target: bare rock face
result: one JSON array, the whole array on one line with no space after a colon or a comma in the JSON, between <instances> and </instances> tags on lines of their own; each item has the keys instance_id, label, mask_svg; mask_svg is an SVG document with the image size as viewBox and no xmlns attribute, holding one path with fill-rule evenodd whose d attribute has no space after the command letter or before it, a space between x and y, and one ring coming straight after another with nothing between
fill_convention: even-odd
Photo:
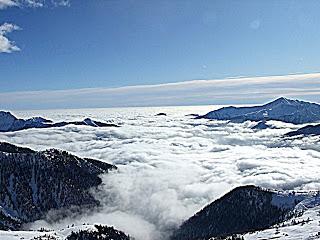
<instances>
[{"instance_id":1,"label":"bare rock face","mask_svg":"<svg viewBox=\"0 0 320 240\"><path fill-rule=\"evenodd\" d=\"M64 151L53 149L38 152L27 148L20 147L6 143L0 143L0 229L17 229L19 224L34 221L43 218L49 210L68 208L74 206L86 206L90 207L99 205L99 203L90 193L90 189L98 186L102 181L99 175L117 168L115 166L107 163L92 159L85 159L75 156Z\"/></svg>"}]
</instances>

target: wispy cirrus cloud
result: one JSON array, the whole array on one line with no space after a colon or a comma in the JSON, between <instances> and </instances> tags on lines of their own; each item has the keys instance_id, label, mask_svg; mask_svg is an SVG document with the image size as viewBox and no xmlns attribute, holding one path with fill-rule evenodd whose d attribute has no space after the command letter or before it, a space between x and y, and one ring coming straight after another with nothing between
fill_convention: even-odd
<instances>
[{"instance_id":1,"label":"wispy cirrus cloud","mask_svg":"<svg viewBox=\"0 0 320 240\"><path fill-rule=\"evenodd\" d=\"M115 88L94 88L62 90L52 90L0 93L0 108L13 109L33 109L56 108L111 107L146 106L195 105L228 104L262 103L281 96L303 99L311 101L317 101L320 94L320 73L315 73L311 74L301 74L277 76L236 78L228 79L204 80L197 80L180 82L163 84L130 86Z\"/></svg>"},{"instance_id":2,"label":"wispy cirrus cloud","mask_svg":"<svg viewBox=\"0 0 320 240\"><path fill-rule=\"evenodd\" d=\"M16 46L14 42L8 39L6 35L11 32L22 29L20 27L14 24L9 23L5 23L1 25L0 26L0 53L10 53L15 51L19 51L21 49L17 46Z\"/></svg>"},{"instance_id":3,"label":"wispy cirrus cloud","mask_svg":"<svg viewBox=\"0 0 320 240\"><path fill-rule=\"evenodd\" d=\"M0 9L3 9L9 7L17 6L17 5L16 1L10 0L0 0Z\"/></svg>"},{"instance_id":4,"label":"wispy cirrus cloud","mask_svg":"<svg viewBox=\"0 0 320 240\"><path fill-rule=\"evenodd\" d=\"M0 0L0 9L3 9L11 7L22 7L20 8L29 7L42 7L51 6L55 7L62 6L67 7L65 6L70 6L70 0Z\"/></svg>"}]
</instances>

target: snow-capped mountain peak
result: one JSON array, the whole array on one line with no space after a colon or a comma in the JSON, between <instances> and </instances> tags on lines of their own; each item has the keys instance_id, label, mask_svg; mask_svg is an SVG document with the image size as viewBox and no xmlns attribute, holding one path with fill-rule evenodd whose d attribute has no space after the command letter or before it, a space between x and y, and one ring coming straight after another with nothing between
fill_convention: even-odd
<instances>
[{"instance_id":1,"label":"snow-capped mountain peak","mask_svg":"<svg viewBox=\"0 0 320 240\"><path fill-rule=\"evenodd\" d=\"M319 104L296 100L287 99L287 98L282 97L263 105L258 106L244 107L236 107L232 106L228 107L224 107L217 110L212 111L198 118L214 119L219 120L229 120L235 122L253 121L274 120L286 122L296 124L302 124L307 123L316 122L320 121L320 106Z\"/></svg>"}]
</instances>

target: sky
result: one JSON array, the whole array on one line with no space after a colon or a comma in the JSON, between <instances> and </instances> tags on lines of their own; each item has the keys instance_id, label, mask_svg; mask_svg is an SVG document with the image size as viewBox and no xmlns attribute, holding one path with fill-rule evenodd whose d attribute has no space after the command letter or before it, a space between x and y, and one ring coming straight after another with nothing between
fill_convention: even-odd
<instances>
[{"instance_id":1,"label":"sky","mask_svg":"<svg viewBox=\"0 0 320 240\"><path fill-rule=\"evenodd\" d=\"M58 104L22 103L21 94L28 98L36 91L53 94L63 91L72 91L92 88L97 89L111 89L120 87L154 85L199 80L217 80L240 77L275 76L287 76L298 73L319 73L320 55L318 30L320 26L320 1L266 1L246 0L242 1L192 0L183 1L177 0L149 1L118 0L0 0L0 96L11 94L10 104L0 103L0 108L23 108L81 107L87 105L73 101ZM200 104L230 103L229 97L215 99L216 95L208 97L204 95L201 101L187 101L183 104ZM117 99L111 99L106 105L99 102L91 102L89 107L119 106ZM153 100L143 104L133 103L132 105L153 105ZM155 105L167 105L166 101L158 101ZM268 98L256 98L252 102L259 102ZM180 100L168 105L181 105ZM315 100L314 94L308 98ZM276 92L271 98L278 97ZM142 92L140 96L150 93ZM287 88L292 88L288 82Z\"/></svg>"}]
</instances>

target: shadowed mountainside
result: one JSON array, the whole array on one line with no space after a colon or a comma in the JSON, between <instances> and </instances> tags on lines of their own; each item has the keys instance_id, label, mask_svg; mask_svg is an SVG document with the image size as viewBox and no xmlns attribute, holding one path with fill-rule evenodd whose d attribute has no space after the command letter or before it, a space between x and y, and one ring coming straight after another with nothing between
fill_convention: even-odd
<instances>
[{"instance_id":1,"label":"shadowed mountainside","mask_svg":"<svg viewBox=\"0 0 320 240\"><path fill-rule=\"evenodd\" d=\"M115 166L107 163L92 159L85 159L75 156L64 151L53 149L38 152L27 148L23 148L7 143L0 143L0 229L17 229L21 223L31 222L45 217L46 213L50 210L57 209L69 208L73 206L85 206L92 207L100 204L91 194L89 190L100 185L102 181L99 175L117 168Z\"/></svg>"}]
</instances>

